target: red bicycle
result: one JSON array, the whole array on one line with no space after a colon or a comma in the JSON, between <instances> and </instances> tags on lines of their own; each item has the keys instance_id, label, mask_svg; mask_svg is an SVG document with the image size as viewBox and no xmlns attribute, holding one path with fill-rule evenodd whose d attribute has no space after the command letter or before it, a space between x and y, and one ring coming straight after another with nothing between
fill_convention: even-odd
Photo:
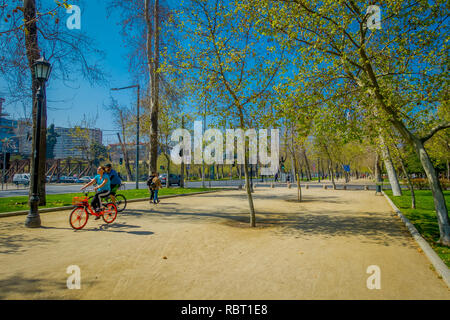
<instances>
[{"instance_id":1,"label":"red bicycle","mask_svg":"<svg viewBox=\"0 0 450 320\"><path fill-rule=\"evenodd\" d=\"M94 216L102 216L103 220L108 224L113 223L117 216L117 207L111 202L106 203L102 204L101 210L97 213L92 208L89 201L92 197L88 197L88 192L84 192L84 197L73 197L73 204L75 207L72 211L69 218L69 222L73 229L79 230L83 228L87 223L90 214Z\"/></svg>"}]
</instances>

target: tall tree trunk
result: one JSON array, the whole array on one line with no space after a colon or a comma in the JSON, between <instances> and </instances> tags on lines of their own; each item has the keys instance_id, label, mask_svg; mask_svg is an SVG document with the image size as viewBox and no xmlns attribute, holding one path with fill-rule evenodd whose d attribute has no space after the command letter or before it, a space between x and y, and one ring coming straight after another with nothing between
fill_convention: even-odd
<instances>
[{"instance_id":1,"label":"tall tree trunk","mask_svg":"<svg viewBox=\"0 0 450 320\"><path fill-rule=\"evenodd\" d=\"M390 116L389 120L392 124L409 144L414 147L415 151L418 156L426 174L433 196L440 233L440 243L447 246L450 246L450 225L447 207L441 187L434 168L428 154L425 149L423 143L427 140L423 140L415 136L404 124L398 117L395 111L385 103L385 99L378 83L377 78L364 48L358 51L365 66L365 71L372 83L374 95L381 109Z\"/></svg>"},{"instance_id":2,"label":"tall tree trunk","mask_svg":"<svg viewBox=\"0 0 450 320\"><path fill-rule=\"evenodd\" d=\"M186 167L184 163L185 162L182 162L180 168L180 188L184 188L185 186L185 169L187 173L188 172Z\"/></svg>"},{"instance_id":3,"label":"tall tree trunk","mask_svg":"<svg viewBox=\"0 0 450 320\"><path fill-rule=\"evenodd\" d=\"M423 145L420 139L415 139L414 143L416 151L427 176L434 200L435 208L439 225L440 233L440 243L447 246L450 246L450 223L448 213L448 211L443 193L435 170L430 158Z\"/></svg>"},{"instance_id":4,"label":"tall tree trunk","mask_svg":"<svg viewBox=\"0 0 450 320\"><path fill-rule=\"evenodd\" d=\"M159 63L159 36L160 32L159 13L159 0L155 0L154 5L154 22L152 27L149 10L150 11L149 0L145 0L145 14L147 29L147 41L146 45L147 49L147 62L149 66L150 79L151 83L151 107L150 120L151 124L150 137L150 161L149 168L150 172L157 172L158 144L158 124L159 102L159 77L158 73ZM152 35L153 37L153 51L152 48Z\"/></svg>"},{"instance_id":5,"label":"tall tree trunk","mask_svg":"<svg viewBox=\"0 0 450 320\"><path fill-rule=\"evenodd\" d=\"M293 159L297 157L294 157L292 153L291 154L291 168L290 173L294 180L295 179L296 179L296 167L298 170L298 167L296 163L293 161L297 161ZM295 180L291 181L294 182Z\"/></svg>"},{"instance_id":6,"label":"tall tree trunk","mask_svg":"<svg viewBox=\"0 0 450 320\"><path fill-rule=\"evenodd\" d=\"M306 172L307 178L308 181L312 180L312 177L310 167L306 153L306 151L307 150L303 149L303 156L304 156Z\"/></svg>"},{"instance_id":7,"label":"tall tree trunk","mask_svg":"<svg viewBox=\"0 0 450 320\"><path fill-rule=\"evenodd\" d=\"M36 95L39 85L39 84L35 77L33 66L36 60L40 58L40 49L38 44L36 16L36 4L35 0L23 0L24 8L25 36L25 43L28 66L31 72L32 111L32 152L31 156L33 159L36 146L38 143L40 149L40 157L39 174L37 184L39 199L39 206L42 206L46 204L45 182L46 148L46 107L47 109L46 103L42 106L41 131L41 139L37 144L34 134L37 123L37 104ZM33 185L30 185L29 198L31 198L31 194L33 189ZM30 173L34 171L33 164L31 163Z\"/></svg>"},{"instance_id":8,"label":"tall tree trunk","mask_svg":"<svg viewBox=\"0 0 450 320\"><path fill-rule=\"evenodd\" d=\"M326 145L324 145L324 148L326 152L328 159L328 170L333 187L333 190L336 190L336 185L334 180L333 169L333 163L330 152L329 151Z\"/></svg>"},{"instance_id":9,"label":"tall tree trunk","mask_svg":"<svg viewBox=\"0 0 450 320\"><path fill-rule=\"evenodd\" d=\"M336 186L334 176L332 164L332 161L330 160L328 168L331 180L333 186L333 190L336 190Z\"/></svg>"},{"instance_id":10,"label":"tall tree trunk","mask_svg":"<svg viewBox=\"0 0 450 320\"><path fill-rule=\"evenodd\" d=\"M299 164L298 159L295 155L295 151L294 146L292 146L293 152L292 157L294 166L294 171L296 175L297 188L298 202L301 202L302 200L302 195L301 184L300 180L298 176Z\"/></svg>"},{"instance_id":11,"label":"tall tree trunk","mask_svg":"<svg viewBox=\"0 0 450 320\"><path fill-rule=\"evenodd\" d=\"M395 111L390 106L385 103L385 98L379 86L377 78L364 48L361 48L358 52L364 64L366 73L372 83L374 96L382 110L389 115L389 120L392 124L409 144L414 147L415 152L419 158L426 175L433 195L434 205L439 226L440 239L439 240L443 245L450 246L450 224L448 214L447 205L435 170L428 154L423 145L425 140L416 137L404 124L398 117Z\"/></svg>"},{"instance_id":12,"label":"tall tree trunk","mask_svg":"<svg viewBox=\"0 0 450 320\"><path fill-rule=\"evenodd\" d=\"M250 217L250 226L255 228L256 224L255 211L252 196L248 170L248 154L249 153L245 152L244 161L244 173L245 177L246 191L249 205ZM240 119L240 126L242 130L243 132L244 130L244 118L242 109L239 105ZM245 145L245 138L244 141L244 147Z\"/></svg>"},{"instance_id":13,"label":"tall tree trunk","mask_svg":"<svg viewBox=\"0 0 450 320\"><path fill-rule=\"evenodd\" d=\"M381 183L383 180L382 181L381 168L380 163L379 156L378 152L376 153L374 170L375 172L375 178L377 183Z\"/></svg>"},{"instance_id":14,"label":"tall tree trunk","mask_svg":"<svg viewBox=\"0 0 450 320\"><path fill-rule=\"evenodd\" d=\"M185 168L185 172L186 174L184 179L183 180L183 187L185 187L186 186L185 181L185 180L189 180L190 178L190 167L189 165L185 165L184 168Z\"/></svg>"},{"instance_id":15,"label":"tall tree trunk","mask_svg":"<svg viewBox=\"0 0 450 320\"><path fill-rule=\"evenodd\" d=\"M415 209L416 208L416 204L415 197L414 188L408 173L406 169L404 164L404 160L400 153L400 149L399 151L397 147L399 158L402 170L406 178L411 194L411 208Z\"/></svg>"},{"instance_id":16,"label":"tall tree trunk","mask_svg":"<svg viewBox=\"0 0 450 320\"><path fill-rule=\"evenodd\" d=\"M317 174L319 184L321 182L320 177L320 159L318 159L317 164Z\"/></svg>"},{"instance_id":17,"label":"tall tree trunk","mask_svg":"<svg viewBox=\"0 0 450 320\"><path fill-rule=\"evenodd\" d=\"M394 196L401 196L402 194L401 190L396 171L393 164L389 149L382 135L380 135L381 150L383 155L383 158L388 176L392 190Z\"/></svg>"},{"instance_id":18,"label":"tall tree trunk","mask_svg":"<svg viewBox=\"0 0 450 320\"><path fill-rule=\"evenodd\" d=\"M166 186L168 188L170 188L170 156L166 153L163 154L165 155L167 162L167 169Z\"/></svg>"},{"instance_id":19,"label":"tall tree trunk","mask_svg":"<svg viewBox=\"0 0 450 320\"><path fill-rule=\"evenodd\" d=\"M184 158L180 165L180 184L180 188L184 188L184 175L185 167ZM182 118L182 129L186 128L185 127L184 120L184 115ZM183 152L182 156L184 157L184 149Z\"/></svg>"},{"instance_id":20,"label":"tall tree trunk","mask_svg":"<svg viewBox=\"0 0 450 320\"><path fill-rule=\"evenodd\" d=\"M448 159L446 160L447 176L447 180L450 180L450 164Z\"/></svg>"}]
</instances>

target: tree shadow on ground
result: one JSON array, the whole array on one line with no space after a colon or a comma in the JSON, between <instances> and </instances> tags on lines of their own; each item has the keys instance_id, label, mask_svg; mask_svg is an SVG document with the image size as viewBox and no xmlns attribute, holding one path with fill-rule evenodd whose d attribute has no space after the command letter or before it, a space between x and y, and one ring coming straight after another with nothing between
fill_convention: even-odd
<instances>
[{"instance_id":1,"label":"tree shadow on ground","mask_svg":"<svg viewBox=\"0 0 450 320\"><path fill-rule=\"evenodd\" d=\"M10 234L10 230L17 230L17 228L24 228L22 223L2 223L0 230L0 254L12 254L25 251L29 249L29 243L33 243L35 245L41 245L46 244L52 242L52 240L36 235L32 233L22 234Z\"/></svg>"},{"instance_id":2,"label":"tree shadow on ground","mask_svg":"<svg viewBox=\"0 0 450 320\"><path fill-rule=\"evenodd\" d=\"M326 197L325 199L319 198L304 198L299 202L297 198L285 199L283 200L290 203L302 204L305 203L317 202L332 203L341 204L350 203L350 201L346 200L337 200L340 198L336 197Z\"/></svg>"},{"instance_id":3,"label":"tree shadow on ground","mask_svg":"<svg viewBox=\"0 0 450 320\"><path fill-rule=\"evenodd\" d=\"M263 193L265 194L259 194L256 192L251 194L254 201L256 200L260 201L263 200L270 201L277 200L290 202L294 202L298 203L296 194L288 195L288 200L285 194L278 194L275 192L271 194ZM348 203L350 202L347 200L342 200L339 196L334 196L326 195L326 197L319 197L303 196L302 202L316 202L337 203L341 204ZM244 190L242 193L236 194L220 194L212 193L213 194L198 195L207 198L230 198L247 201L247 195Z\"/></svg>"},{"instance_id":4,"label":"tree shadow on ground","mask_svg":"<svg viewBox=\"0 0 450 320\"><path fill-rule=\"evenodd\" d=\"M358 241L376 243L388 246L393 243L405 246L411 246L410 235L402 224L395 220L393 216L370 211L362 212L353 212L349 211L343 212L327 209L322 211L306 209L300 207L298 212L271 212L260 209L256 209L256 222L257 228L276 228L276 234L293 236L297 238L313 236L331 237L338 236L362 236ZM205 209L193 211L185 208L170 207L160 208L154 207L152 211L140 209L130 209L128 215L142 218L147 217L163 221L170 219L180 220L189 222L218 220L225 225L232 227L249 227L249 213L241 207L231 206L221 207L220 213Z\"/></svg>"},{"instance_id":5,"label":"tree shadow on ground","mask_svg":"<svg viewBox=\"0 0 450 320\"><path fill-rule=\"evenodd\" d=\"M66 282L64 281L59 282L51 281L48 279L40 279L35 277L27 278L20 273L18 273L6 279L0 279L0 299L7 299L12 294L19 294L21 299L30 299L33 295L38 294L45 292L52 292L56 290L60 290L67 289ZM42 297L42 299L48 299L52 297Z\"/></svg>"}]
</instances>

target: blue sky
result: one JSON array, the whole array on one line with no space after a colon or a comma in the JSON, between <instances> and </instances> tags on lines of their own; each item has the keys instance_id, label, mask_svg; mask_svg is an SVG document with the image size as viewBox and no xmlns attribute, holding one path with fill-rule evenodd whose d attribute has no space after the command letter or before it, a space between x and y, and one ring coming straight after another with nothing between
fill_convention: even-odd
<instances>
[{"instance_id":1,"label":"blue sky","mask_svg":"<svg viewBox=\"0 0 450 320\"><path fill-rule=\"evenodd\" d=\"M104 52L105 58L102 63L106 74L106 84L92 86L80 76L73 75L69 87L55 77L48 82L47 91L47 99L48 103L47 120L48 125L53 123L57 126L68 127L79 123L86 116L91 119L98 113L100 117L95 126L103 130L103 144L117 143L116 128L112 118L104 108L109 103L112 96L120 105L135 109L136 90L132 89L121 91L109 91L114 87L124 87L134 84L133 75L129 73L127 57L128 50L124 45L121 26L117 24L121 22L120 12L114 12L109 18L107 5L111 1L103 0L74 0L74 4L80 5L81 11L81 29L96 45L98 49ZM3 95L6 100L6 111L14 118L23 117L23 109L21 104L8 103L8 98L5 83L0 77L0 96ZM166 4L173 8L179 4L175 1L165 0ZM48 6L53 4L54 0L38 0ZM64 28L69 14L64 14L65 19L60 22ZM191 108L194 102L185 102L191 106L186 108ZM39 38L40 43L46 40ZM78 32L76 29L70 32ZM28 112L32 108L28 107Z\"/></svg>"},{"instance_id":2,"label":"blue sky","mask_svg":"<svg viewBox=\"0 0 450 320\"><path fill-rule=\"evenodd\" d=\"M136 90L131 89L118 92L110 92L111 87L124 87L133 84L132 76L128 71L128 66L126 58L127 50L123 45L121 34L121 27L116 24L120 21L120 17L117 13L107 18L107 1L97 0L89 0L80 5L81 11L81 30L88 35L100 50L104 51L105 57L103 64L106 75L106 83L101 86L97 85L92 86L81 77L72 77L74 81L70 83L70 87L66 86L60 80L49 81L47 89L48 107L48 124L53 123L57 126L66 127L80 122L84 115L92 117L98 112L101 116L95 125L103 130L115 130L114 122L103 106L109 103L111 95L121 104L133 108L136 100ZM4 80L0 78L0 92L6 100L5 110L14 118L23 117L23 109L21 104L8 104L8 97L6 93ZM116 136L114 131L104 131L104 144L116 142ZM66 13L66 17L71 16ZM61 21L65 25L66 21Z\"/></svg>"},{"instance_id":3,"label":"blue sky","mask_svg":"<svg viewBox=\"0 0 450 320\"><path fill-rule=\"evenodd\" d=\"M53 122L58 126L66 126L79 122L84 116L93 117L98 111L100 118L96 124L102 130L115 130L111 116L105 111L104 107L109 101L111 95L121 103L131 107L131 103L135 101L136 94L134 90L128 90L120 92L111 92L110 87L122 87L130 85L131 77L129 73L126 58L127 53L120 35L120 26L117 25L118 17L114 15L108 18L106 5L107 1L93 0L85 2L81 9L81 28L97 45L98 49L104 51L105 57L103 63L107 77L107 83L103 86L92 86L82 78L76 79L74 83L74 88L65 87L62 83L50 83L47 94L50 100L66 100L62 102L51 102L51 108L61 108L61 110L48 110L48 124ZM104 131L103 143L115 142L115 132L109 131Z\"/></svg>"}]
</instances>

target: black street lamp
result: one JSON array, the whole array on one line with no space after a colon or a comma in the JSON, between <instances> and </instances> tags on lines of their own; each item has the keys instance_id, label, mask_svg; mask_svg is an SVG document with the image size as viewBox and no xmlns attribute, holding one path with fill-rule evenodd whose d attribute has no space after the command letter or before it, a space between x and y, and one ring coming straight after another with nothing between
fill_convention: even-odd
<instances>
[{"instance_id":1,"label":"black street lamp","mask_svg":"<svg viewBox=\"0 0 450 320\"><path fill-rule=\"evenodd\" d=\"M32 191L32 195L30 199L30 211L26 219L25 226L31 228L37 228L41 226L41 222L38 210L39 199L38 190L39 169L40 151L40 139L42 116L42 109L44 104L45 92L45 85L51 73L51 64L42 57L36 61L33 66L35 80L38 82L39 86L36 96L37 96L37 104L36 125L34 135L34 156L32 160L33 164L33 171L31 177Z\"/></svg>"}]
</instances>

